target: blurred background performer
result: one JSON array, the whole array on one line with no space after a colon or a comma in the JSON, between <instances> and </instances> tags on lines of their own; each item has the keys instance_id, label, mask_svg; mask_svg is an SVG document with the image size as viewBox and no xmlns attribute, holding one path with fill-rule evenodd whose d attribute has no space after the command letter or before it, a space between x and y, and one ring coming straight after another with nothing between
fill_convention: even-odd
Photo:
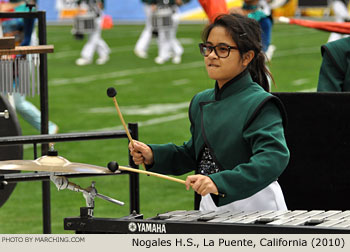
<instances>
[{"instance_id":1,"label":"blurred background performer","mask_svg":"<svg viewBox=\"0 0 350 252\"><path fill-rule=\"evenodd\" d=\"M228 14L228 10L227 5L225 0L198 0L209 19L210 23L214 22L215 18L221 14Z\"/></svg>"},{"instance_id":2,"label":"blurred background performer","mask_svg":"<svg viewBox=\"0 0 350 252\"><path fill-rule=\"evenodd\" d=\"M350 21L350 17L349 12L347 7L349 3L349 0L333 0L331 3L331 7L334 13L336 23L337 22L348 22ZM343 35L338 33L332 32L329 37L328 42L334 41L349 35Z\"/></svg>"},{"instance_id":3,"label":"blurred background performer","mask_svg":"<svg viewBox=\"0 0 350 252\"><path fill-rule=\"evenodd\" d=\"M135 55L141 58L147 59L148 55L148 51L149 47L152 37L153 30L152 23L152 12L156 10L156 5L154 0L142 0L143 4L144 4L145 20L145 26L135 46L134 51Z\"/></svg>"},{"instance_id":4,"label":"blurred background performer","mask_svg":"<svg viewBox=\"0 0 350 252\"><path fill-rule=\"evenodd\" d=\"M181 63L181 57L183 53L184 49L179 41L176 37L177 30L179 22L179 7L185 3L189 2L189 0L156 0L157 5L157 9L154 13L154 19L153 20L157 19L157 15L162 11L168 10L170 17L164 17L169 19L169 24L166 23L158 26L157 28L158 32L158 57L155 58L155 62L158 64L163 64L172 58L172 62L175 64Z\"/></svg>"},{"instance_id":5,"label":"blurred background performer","mask_svg":"<svg viewBox=\"0 0 350 252\"><path fill-rule=\"evenodd\" d=\"M99 57L96 61L96 64L101 65L105 64L109 59L110 49L106 42L102 39L102 20L104 4L104 0L78 0L77 3L79 6L83 3L87 4L88 8L88 11L96 15L95 24L95 29L89 36L88 40L84 46L81 52L81 57L76 60L76 64L80 66L85 65L91 64L96 50Z\"/></svg>"},{"instance_id":6,"label":"blurred background performer","mask_svg":"<svg viewBox=\"0 0 350 252\"><path fill-rule=\"evenodd\" d=\"M271 35L273 23L272 9L270 5L270 3L273 1L271 0L259 0L258 6L259 5L261 9L265 14L271 21L270 37L269 41L270 40L269 44L265 52L266 56L269 61L271 61L273 54L276 49L276 46L272 44L271 43Z\"/></svg>"},{"instance_id":7,"label":"blurred background performer","mask_svg":"<svg viewBox=\"0 0 350 252\"><path fill-rule=\"evenodd\" d=\"M235 7L230 9L230 13L234 13L247 16L250 18L254 19L259 22L262 32L261 37L262 35L262 39L263 51L266 53L270 45L272 28L273 25L271 15L271 9L266 8L263 8L263 5L266 4L268 4L264 1L254 0L244 0L243 6L241 7ZM262 3L262 5L259 4Z\"/></svg>"},{"instance_id":8,"label":"blurred background performer","mask_svg":"<svg viewBox=\"0 0 350 252\"><path fill-rule=\"evenodd\" d=\"M321 47L321 53L323 58L320 70L318 83L317 90L319 92L350 92L350 53L350 37L346 37L333 41L327 43Z\"/></svg>"},{"instance_id":9,"label":"blurred background performer","mask_svg":"<svg viewBox=\"0 0 350 252\"><path fill-rule=\"evenodd\" d=\"M272 14L271 6L268 4L271 3L271 0L259 0L259 3L258 4L262 10L264 12L266 16L271 16Z\"/></svg>"}]
</instances>

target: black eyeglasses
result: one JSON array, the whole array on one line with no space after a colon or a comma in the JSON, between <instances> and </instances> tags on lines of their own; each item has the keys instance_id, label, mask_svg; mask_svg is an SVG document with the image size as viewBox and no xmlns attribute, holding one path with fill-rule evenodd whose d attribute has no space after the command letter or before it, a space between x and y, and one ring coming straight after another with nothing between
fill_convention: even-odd
<instances>
[{"instance_id":1,"label":"black eyeglasses","mask_svg":"<svg viewBox=\"0 0 350 252\"><path fill-rule=\"evenodd\" d=\"M214 50L215 54L220 58L227 58L229 55L231 50L238 50L238 47L234 46L230 46L223 44L219 44L215 46L212 46L208 44L202 43L199 44L200 52L204 57L208 57L213 50Z\"/></svg>"}]
</instances>

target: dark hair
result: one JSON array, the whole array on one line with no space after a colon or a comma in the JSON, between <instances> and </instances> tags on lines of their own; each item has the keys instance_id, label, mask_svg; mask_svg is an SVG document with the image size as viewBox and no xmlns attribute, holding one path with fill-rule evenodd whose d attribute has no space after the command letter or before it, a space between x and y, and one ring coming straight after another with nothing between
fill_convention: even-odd
<instances>
[{"instance_id":1,"label":"dark hair","mask_svg":"<svg viewBox=\"0 0 350 252\"><path fill-rule=\"evenodd\" d=\"M265 89L263 90L269 91L270 87L268 77L269 76L274 83L272 75L265 65L266 57L265 53L262 50L261 33L261 29L259 24L256 20L237 14L232 14L228 15L224 14L217 17L214 22L208 25L204 30L202 34L202 40L206 42L212 29L219 26L225 28L228 33L236 43L241 56L242 58L243 54L251 50L254 51L254 57L249 64L247 68L250 73L252 77L253 81L257 83Z\"/></svg>"}]
</instances>

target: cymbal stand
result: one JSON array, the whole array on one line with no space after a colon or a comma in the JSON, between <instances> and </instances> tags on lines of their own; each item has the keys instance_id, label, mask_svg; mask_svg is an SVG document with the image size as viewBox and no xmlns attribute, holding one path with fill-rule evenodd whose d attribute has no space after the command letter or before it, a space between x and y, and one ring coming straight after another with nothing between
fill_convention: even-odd
<instances>
[{"instance_id":1,"label":"cymbal stand","mask_svg":"<svg viewBox=\"0 0 350 252\"><path fill-rule=\"evenodd\" d=\"M96 188L95 187L95 181L92 181L91 185L85 189L80 187L79 185L73 183L68 181L67 177L62 176L51 175L50 180L55 184L58 189L59 190L68 189L72 191L78 192L82 192L84 197L86 201L86 204L88 211L87 215L90 217L93 217L94 203L94 198L97 197L108 201L118 205L123 206L125 203L121 201L112 198L99 193L98 193Z\"/></svg>"}]
</instances>

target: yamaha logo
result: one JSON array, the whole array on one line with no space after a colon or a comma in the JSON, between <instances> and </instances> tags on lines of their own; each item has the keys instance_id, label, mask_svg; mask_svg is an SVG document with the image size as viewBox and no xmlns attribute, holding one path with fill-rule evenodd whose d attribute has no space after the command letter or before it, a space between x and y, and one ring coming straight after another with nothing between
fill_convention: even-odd
<instances>
[{"instance_id":1,"label":"yamaha logo","mask_svg":"<svg viewBox=\"0 0 350 252\"><path fill-rule=\"evenodd\" d=\"M130 232L149 233L166 233L166 228L165 224L151 223L139 223L131 222L128 224L128 228Z\"/></svg>"},{"instance_id":2,"label":"yamaha logo","mask_svg":"<svg viewBox=\"0 0 350 252\"><path fill-rule=\"evenodd\" d=\"M131 232L135 232L137 230L137 226L134 222L130 222L128 226L129 231Z\"/></svg>"}]
</instances>

